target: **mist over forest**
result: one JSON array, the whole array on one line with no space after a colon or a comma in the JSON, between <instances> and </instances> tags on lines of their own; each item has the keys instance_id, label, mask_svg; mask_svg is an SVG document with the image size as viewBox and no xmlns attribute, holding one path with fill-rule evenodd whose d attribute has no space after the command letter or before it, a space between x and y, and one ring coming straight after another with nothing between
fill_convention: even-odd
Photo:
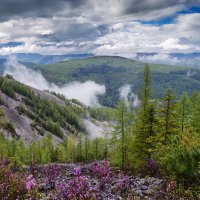
<instances>
[{"instance_id":1,"label":"mist over forest","mask_svg":"<svg viewBox=\"0 0 200 200\"><path fill-rule=\"evenodd\" d=\"M179 0L175 1L155 0L100 0L28 0L1 0L0 13L0 199L5 200L88 200L145 199L152 200L159 199L196 200L200 199L200 48L200 25L200 0Z\"/></svg>"}]
</instances>

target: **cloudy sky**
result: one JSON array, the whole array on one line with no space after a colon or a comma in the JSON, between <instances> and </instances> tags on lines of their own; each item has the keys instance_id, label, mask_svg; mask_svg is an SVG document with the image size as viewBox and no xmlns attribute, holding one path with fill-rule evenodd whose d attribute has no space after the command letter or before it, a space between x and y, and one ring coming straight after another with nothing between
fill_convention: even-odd
<instances>
[{"instance_id":1,"label":"cloudy sky","mask_svg":"<svg viewBox=\"0 0 200 200\"><path fill-rule=\"evenodd\" d=\"M4 55L12 53L29 53L56 54L91 53L97 55L119 55L133 58L136 53L141 52L150 53L152 52L170 54L168 53L189 53L200 52L200 0L0 0L0 54Z\"/></svg>"}]
</instances>

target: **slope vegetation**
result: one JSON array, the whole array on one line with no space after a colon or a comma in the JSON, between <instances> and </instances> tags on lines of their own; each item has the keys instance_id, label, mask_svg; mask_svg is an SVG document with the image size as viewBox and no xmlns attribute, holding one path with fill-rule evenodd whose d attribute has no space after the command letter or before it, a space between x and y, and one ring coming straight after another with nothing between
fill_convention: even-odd
<instances>
[{"instance_id":1,"label":"slope vegetation","mask_svg":"<svg viewBox=\"0 0 200 200\"><path fill-rule=\"evenodd\" d=\"M108 106L114 106L119 98L119 88L126 84L130 84L134 93L138 93L141 87L142 83L142 75L144 63L120 57L98 56L100 57L94 57L83 59L66 61L53 64L37 66L36 68L40 70L48 81L56 83L60 85L73 81L81 81L92 80L98 83L106 85L106 95L100 98L101 104ZM183 67L166 65L156 64L150 64L152 74L154 97L159 97L163 96L165 89L169 88L173 89L176 94L179 95L184 91L188 92L190 94L192 90L200 90L200 70L196 69L191 69Z\"/></svg>"},{"instance_id":2,"label":"slope vegetation","mask_svg":"<svg viewBox=\"0 0 200 200\"><path fill-rule=\"evenodd\" d=\"M14 80L9 76L5 77L0 77L0 112L1 132L2 132L9 137L20 138L29 143L34 141L48 134L52 134L56 142L60 142L69 134L87 133L86 129L82 122L81 118L84 114L84 107L76 104L71 101L67 100L62 96L57 94L52 94L46 91L41 91L34 88L29 87Z\"/></svg>"}]
</instances>

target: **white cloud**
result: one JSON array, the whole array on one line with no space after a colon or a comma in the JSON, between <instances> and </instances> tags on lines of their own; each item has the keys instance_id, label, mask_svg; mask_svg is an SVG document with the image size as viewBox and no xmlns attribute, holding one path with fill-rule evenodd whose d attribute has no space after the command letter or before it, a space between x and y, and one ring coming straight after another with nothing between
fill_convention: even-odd
<instances>
[{"instance_id":1,"label":"white cloud","mask_svg":"<svg viewBox=\"0 0 200 200\"><path fill-rule=\"evenodd\" d=\"M191 67L200 67L200 58L197 56L193 56L189 58L182 56L184 57L176 57L170 54L167 54L159 53L157 54L151 55L146 54L138 56L139 55L135 55L134 59L137 59L144 62L166 64L170 65L174 65Z\"/></svg>"},{"instance_id":2,"label":"white cloud","mask_svg":"<svg viewBox=\"0 0 200 200\"><path fill-rule=\"evenodd\" d=\"M181 44L179 43L179 39L177 38L170 38L160 44L161 47L163 47L163 50L169 50L173 49L180 50L186 50L190 48L190 46L188 45Z\"/></svg>"},{"instance_id":3,"label":"white cloud","mask_svg":"<svg viewBox=\"0 0 200 200\"><path fill-rule=\"evenodd\" d=\"M131 87L131 85L129 84L127 84L123 85L120 89L119 87L120 99L125 101L126 105L131 106L129 105L134 105L132 106L137 107L139 105L139 101L138 96L133 93Z\"/></svg>"},{"instance_id":4,"label":"white cloud","mask_svg":"<svg viewBox=\"0 0 200 200\"><path fill-rule=\"evenodd\" d=\"M82 53L88 52L91 47L92 41L88 40L85 35L85 40L79 42L79 38L73 40L74 35L77 34L77 37L81 36L82 38L89 30L91 33L96 30L96 25L85 23L83 24L79 23L77 24L76 18L71 18L67 19L62 17L56 17L52 18L33 18L15 19L0 23L0 35L1 43L14 42L12 41L22 42L25 44L21 46L11 47L6 47L0 48L0 54L4 55L14 53L30 53L53 54ZM82 36L79 32L78 27L85 30ZM67 36L68 39L64 38Z\"/></svg>"},{"instance_id":5,"label":"white cloud","mask_svg":"<svg viewBox=\"0 0 200 200\"><path fill-rule=\"evenodd\" d=\"M8 61L6 63L6 68L4 72L4 75L9 74L11 75L17 80L32 87L42 90L45 90L54 91L61 94L65 95L66 97L70 99L74 98L77 99L85 104L89 106L100 106L99 102L98 101L98 95L104 95L106 89L104 85L100 85L92 81L87 81L83 83L77 82L72 82L67 84L60 87L52 83L49 83L43 76L39 71L35 71L22 65L23 64L18 63L15 57L9 57Z\"/></svg>"},{"instance_id":6,"label":"white cloud","mask_svg":"<svg viewBox=\"0 0 200 200\"><path fill-rule=\"evenodd\" d=\"M97 4L92 0L87 3L88 8L94 8L86 12L85 10L71 17L67 16L57 16L50 18L30 18L14 19L0 23L0 41L3 43L15 41L25 43L21 46L0 48L0 54L21 53L61 54L80 53L86 53L90 52L99 55L117 55L134 58L136 52L152 52L165 53L180 52L185 53L196 52L200 52L200 27L199 23L200 19L200 13L186 14L177 16L173 23L159 26L148 24L143 24L133 20L158 19L163 17L162 15L170 16L172 14L183 8L183 4L178 5L170 4L171 6L153 10L149 9L145 16L143 13L133 9L134 13L125 15L126 5L121 6L123 1L110 0L106 3L104 1ZM101 31L100 26L104 26L107 31ZM128 6L131 1L126 0ZM157 5L157 2L153 0L153 4ZM151 7L147 1L145 1L147 5ZM141 6L144 4L140 4L136 6Z\"/></svg>"},{"instance_id":7,"label":"white cloud","mask_svg":"<svg viewBox=\"0 0 200 200\"><path fill-rule=\"evenodd\" d=\"M200 27L199 22L200 18L200 14L196 14L182 15L178 16L178 17L173 24L164 25L162 26L150 25L142 24L138 22L128 22L118 25L116 29L114 28L108 34L98 38L95 42L98 46L97 48L92 50L91 52L97 55L120 55L131 58L130 57L134 58L136 52L144 52L171 53L176 52L187 53L200 52L199 40L200 42L200 33L199 35ZM111 27L115 27L115 24L111 26Z\"/></svg>"},{"instance_id":8,"label":"white cloud","mask_svg":"<svg viewBox=\"0 0 200 200\"><path fill-rule=\"evenodd\" d=\"M88 132L89 132L90 136L91 139L100 138L100 137L104 137L105 126L104 128L103 125L99 125L99 126L89 120L85 119L83 119L83 122L86 127Z\"/></svg>"}]
</instances>

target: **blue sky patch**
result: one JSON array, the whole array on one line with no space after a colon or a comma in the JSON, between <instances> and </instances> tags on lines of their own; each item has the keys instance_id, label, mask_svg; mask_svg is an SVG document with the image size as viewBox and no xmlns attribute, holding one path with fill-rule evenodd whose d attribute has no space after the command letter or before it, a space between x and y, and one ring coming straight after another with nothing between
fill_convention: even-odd
<instances>
[{"instance_id":1,"label":"blue sky patch","mask_svg":"<svg viewBox=\"0 0 200 200\"><path fill-rule=\"evenodd\" d=\"M6 43L0 43L0 48L7 47L13 47L20 46L24 45L24 42L10 42Z\"/></svg>"},{"instance_id":2,"label":"blue sky patch","mask_svg":"<svg viewBox=\"0 0 200 200\"><path fill-rule=\"evenodd\" d=\"M178 12L174 15L163 18L159 20L136 20L139 22L143 24L155 25L156 26L161 26L165 24L169 24L173 23L175 18L176 18L180 15L187 14L200 13L200 7L194 6L193 7L189 7L186 9L182 10Z\"/></svg>"}]
</instances>

